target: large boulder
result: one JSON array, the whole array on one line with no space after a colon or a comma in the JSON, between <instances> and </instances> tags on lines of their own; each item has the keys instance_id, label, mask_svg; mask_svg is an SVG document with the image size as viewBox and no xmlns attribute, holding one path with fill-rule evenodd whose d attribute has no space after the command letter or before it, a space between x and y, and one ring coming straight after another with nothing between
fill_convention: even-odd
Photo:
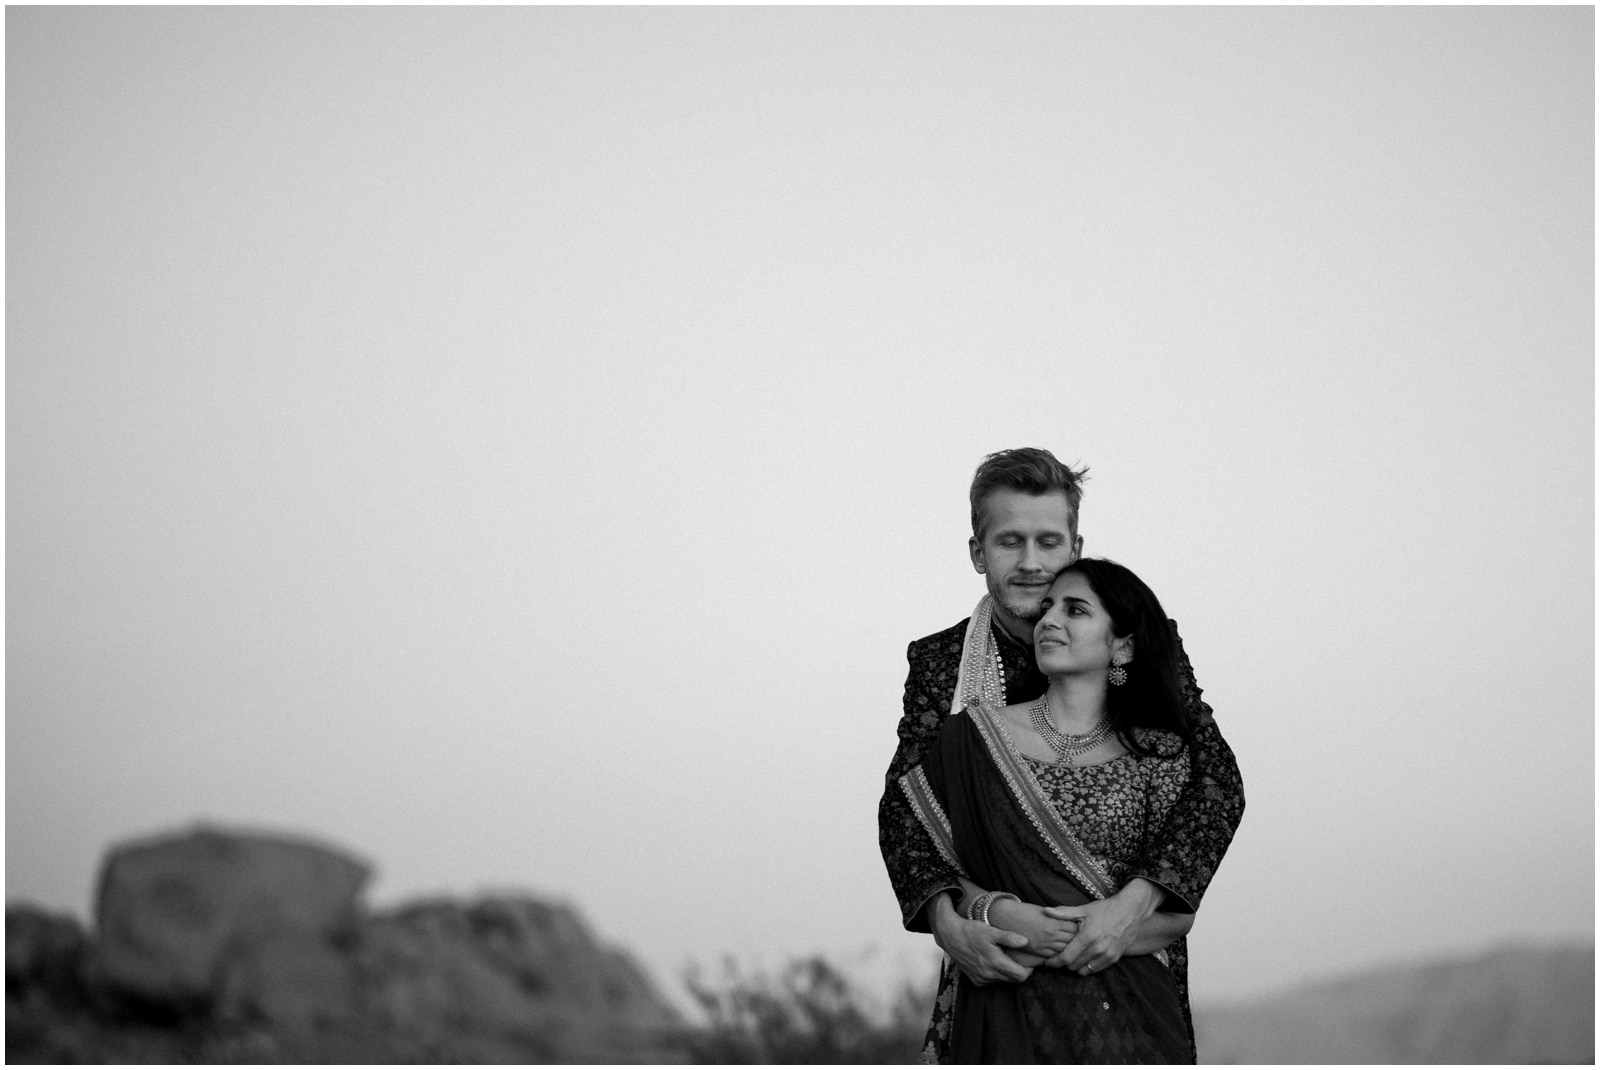
<instances>
[{"instance_id":1,"label":"large boulder","mask_svg":"<svg viewBox=\"0 0 1600 1070\"><path fill-rule=\"evenodd\" d=\"M349 964L337 945L351 938L357 919L357 898L371 871L363 862L327 847L295 838L231 832L201 827L182 834L141 841L112 849L102 869L97 906L98 938L90 969L95 982L144 1002L174 1008L300 1020L316 1012L342 1013L349 999Z\"/></svg>"},{"instance_id":2,"label":"large boulder","mask_svg":"<svg viewBox=\"0 0 1600 1070\"><path fill-rule=\"evenodd\" d=\"M7 1058L19 1062L521 1063L672 1062L687 1058L686 1025L627 954L601 943L569 905L507 895L470 901L432 900L368 914L358 900L368 867L342 852L300 839L199 829L115 847L104 863L97 906L98 932L87 938L72 920L19 910L7 913Z\"/></svg>"},{"instance_id":3,"label":"large boulder","mask_svg":"<svg viewBox=\"0 0 1600 1070\"><path fill-rule=\"evenodd\" d=\"M682 1021L637 965L623 952L601 945L571 907L522 897L489 897L467 904L444 900L416 903L373 917L364 928L358 951L364 1012L398 1030L425 1030L428 1048L447 1061L661 1062L681 1059Z\"/></svg>"}]
</instances>

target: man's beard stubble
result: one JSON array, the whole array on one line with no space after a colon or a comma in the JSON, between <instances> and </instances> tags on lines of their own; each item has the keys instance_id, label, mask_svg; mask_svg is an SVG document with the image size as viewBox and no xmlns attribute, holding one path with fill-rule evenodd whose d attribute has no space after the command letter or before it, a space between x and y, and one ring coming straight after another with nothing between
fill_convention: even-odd
<instances>
[{"instance_id":1,"label":"man's beard stubble","mask_svg":"<svg viewBox=\"0 0 1600 1070\"><path fill-rule=\"evenodd\" d=\"M1001 606L1008 615L1031 626L1037 623L1042 618L1041 599L1025 603L1002 602Z\"/></svg>"}]
</instances>

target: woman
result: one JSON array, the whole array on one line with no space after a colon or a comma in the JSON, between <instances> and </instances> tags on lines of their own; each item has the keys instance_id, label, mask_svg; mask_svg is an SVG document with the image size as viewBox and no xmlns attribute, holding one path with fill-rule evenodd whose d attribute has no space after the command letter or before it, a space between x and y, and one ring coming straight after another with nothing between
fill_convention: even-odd
<instances>
[{"instance_id":1,"label":"woman","mask_svg":"<svg viewBox=\"0 0 1600 1070\"><path fill-rule=\"evenodd\" d=\"M1122 960L1079 972L1042 965L1071 941L1080 905L1113 894L1144 836L1158 827L1188 778L1188 727L1179 691L1175 651L1167 618L1154 594L1132 572L1112 562L1085 558L1060 572L1049 591L1033 635L1038 668L1049 680L1048 692L1036 702L999 708L982 699L946 721L924 763L903 777L900 784L949 862L963 874L962 914L1020 933L1030 944L1012 955L1034 972L1021 984L958 985L953 1005L936 1007L933 1026L940 1062L1189 1062L1192 1050L1176 987L1160 948L1188 932L1192 914L1155 914L1145 923Z\"/></svg>"}]
</instances>

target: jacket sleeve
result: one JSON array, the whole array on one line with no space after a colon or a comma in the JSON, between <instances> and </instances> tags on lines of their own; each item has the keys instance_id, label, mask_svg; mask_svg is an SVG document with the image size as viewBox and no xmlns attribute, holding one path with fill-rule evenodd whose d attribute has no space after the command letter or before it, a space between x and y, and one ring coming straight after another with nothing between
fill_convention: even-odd
<instances>
[{"instance_id":1,"label":"jacket sleeve","mask_svg":"<svg viewBox=\"0 0 1600 1070\"><path fill-rule=\"evenodd\" d=\"M920 763L937 736L939 725L949 712L949 695L939 696L935 685L918 670L917 643L908 648L909 672L905 691L903 715L898 728L899 744L886 776L879 808L880 847L892 887L899 901L905 927L911 931L928 932L922 909L932 897L948 888L962 892L957 872L944 861L927 830L921 825L897 780Z\"/></svg>"},{"instance_id":2,"label":"jacket sleeve","mask_svg":"<svg viewBox=\"0 0 1600 1070\"><path fill-rule=\"evenodd\" d=\"M1162 826L1151 836L1141 857L1134 862L1127 878L1143 877L1164 888L1170 895L1162 910L1195 912L1239 825L1245 806L1242 781L1233 753L1217 729L1210 706L1202 701L1195 675L1173 621L1173 635L1178 655L1182 691L1193 732L1190 778Z\"/></svg>"}]
</instances>

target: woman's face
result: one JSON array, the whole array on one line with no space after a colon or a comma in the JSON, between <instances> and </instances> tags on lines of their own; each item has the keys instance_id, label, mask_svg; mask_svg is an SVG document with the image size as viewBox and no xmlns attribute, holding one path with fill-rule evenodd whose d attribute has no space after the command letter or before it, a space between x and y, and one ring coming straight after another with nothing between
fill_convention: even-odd
<instances>
[{"instance_id":1,"label":"woman's face","mask_svg":"<svg viewBox=\"0 0 1600 1070\"><path fill-rule=\"evenodd\" d=\"M1034 629L1035 654L1040 672L1047 676L1084 673L1105 673L1115 658L1119 664L1132 659L1132 636L1117 638L1113 633L1113 621L1083 574L1069 572L1054 580L1041 604L1043 614Z\"/></svg>"}]
</instances>

